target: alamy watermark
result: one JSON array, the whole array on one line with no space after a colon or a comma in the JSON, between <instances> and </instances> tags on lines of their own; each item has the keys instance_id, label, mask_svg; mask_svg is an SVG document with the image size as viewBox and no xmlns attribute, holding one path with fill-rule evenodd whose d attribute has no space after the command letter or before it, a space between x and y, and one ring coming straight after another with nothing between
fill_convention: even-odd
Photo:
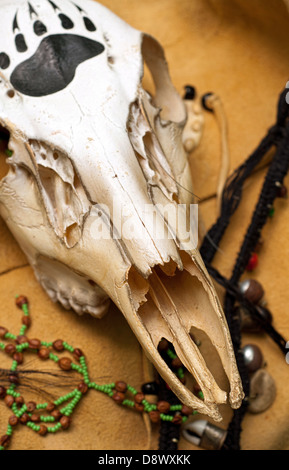
<instances>
[{"instance_id":1,"label":"alamy watermark","mask_svg":"<svg viewBox=\"0 0 289 470\"><path fill-rule=\"evenodd\" d=\"M185 204L169 203L165 205L158 204L132 205L126 206L118 200L114 200L111 208L104 204L100 204L93 207L90 219L89 230L91 238L98 240L102 239L131 240L135 241L142 240L144 241L150 239L156 241L175 240L183 249L195 249L198 244L198 204L185 205Z\"/></svg>"}]
</instances>

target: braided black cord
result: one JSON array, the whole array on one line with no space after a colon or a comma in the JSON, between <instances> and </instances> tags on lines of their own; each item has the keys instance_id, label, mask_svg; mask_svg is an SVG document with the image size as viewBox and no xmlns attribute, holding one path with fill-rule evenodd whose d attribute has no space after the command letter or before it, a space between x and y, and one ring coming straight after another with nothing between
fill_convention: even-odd
<instances>
[{"instance_id":1,"label":"braided black cord","mask_svg":"<svg viewBox=\"0 0 289 470\"><path fill-rule=\"evenodd\" d=\"M159 442L159 450L164 451L176 451L178 448L178 444L180 437L180 425L174 424L171 422L162 421L160 429ZM163 400L171 404L171 405L175 405L179 404L179 401L172 391L168 389L165 382L160 377L160 385L159 400Z\"/></svg>"},{"instance_id":2,"label":"braided black cord","mask_svg":"<svg viewBox=\"0 0 289 470\"><path fill-rule=\"evenodd\" d=\"M169 421L162 421L161 423L159 437L159 450L164 451L176 451L178 448L178 444L180 437L181 426L173 423ZM159 375L159 393L158 397L160 401L166 401L171 405L175 405L179 404L179 400L176 396L167 386L166 382ZM165 350L164 352L160 352L161 356L168 366L172 369L172 360L168 355ZM173 345L170 343L170 348L174 351Z\"/></svg>"},{"instance_id":3,"label":"braided black cord","mask_svg":"<svg viewBox=\"0 0 289 470\"><path fill-rule=\"evenodd\" d=\"M237 363L243 386L245 398L240 409L234 411L233 418L229 426L226 440L223 446L223 450L240 450L240 441L242 429L242 422L247 410L250 387L249 377L241 350L241 330L240 319L233 313L236 300L245 306L254 318L263 326L265 330L278 345L283 352L285 352L286 341L273 327L262 319L256 307L246 300L241 294L238 288L238 283L246 267L260 237L261 232L268 219L270 209L277 195L278 189L276 183L282 184L289 168L289 126L287 122L289 109L286 99L287 90L283 90L279 100L276 126L272 127L257 149L237 171L232 176L228 181L223 195L221 215L216 223L208 233L200 250L210 275L226 289L224 308L231 335ZM210 265L213 259L219 244L229 224L230 220L240 203L244 183L256 166L273 146L276 146L277 150L269 168L258 203L255 209L253 216L236 261L230 280L225 279L219 272Z\"/></svg>"},{"instance_id":4,"label":"braided black cord","mask_svg":"<svg viewBox=\"0 0 289 470\"><path fill-rule=\"evenodd\" d=\"M286 102L286 98L287 90L284 90L280 97L278 107L277 122L268 132L266 136L254 152L250 156L229 178L225 187L222 198L221 213L218 219L208 232L204 239L203 243L200 249L201 254L206 264L210 264L215 256L218 247L222 238L223 237L233 215L237 209L241 201L244 183L264 157L275 144L277 146L282 141L284 136L284 128L288 114L288 106Z\"/></svg>"}]
</instances>

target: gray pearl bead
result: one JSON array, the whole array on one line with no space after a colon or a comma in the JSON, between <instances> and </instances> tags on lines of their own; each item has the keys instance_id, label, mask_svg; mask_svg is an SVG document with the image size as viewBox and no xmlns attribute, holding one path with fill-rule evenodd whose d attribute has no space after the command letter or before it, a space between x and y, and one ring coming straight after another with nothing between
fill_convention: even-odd
<instances>
[{"instance_id":1,"label":"gray pearl bead","mask_svg":"<svg viewBox=\"0 0 289 470\"><path fill-rule=\"evenodd\" d=\"M271 376L266 370L262 369L253 374L250 383L250 397L248 409L249 413L257 414L262 413L268 409L272 406L275 400L276 396L276 387L274 379Z\"/></svg>"},{"instance_id":2,"label":"gray pearl bead","mask_svg":"<svg viewBox=\"0 0 289 470\"><path fill-rule=\"evenodd\" d=\"M262 368L264 362L263 357L263 355L260 349L257 345L251 344L247 344L242 350L244 358L244 361L247 368L250 373L253 373Z\"/></svg>"}]
</instances>

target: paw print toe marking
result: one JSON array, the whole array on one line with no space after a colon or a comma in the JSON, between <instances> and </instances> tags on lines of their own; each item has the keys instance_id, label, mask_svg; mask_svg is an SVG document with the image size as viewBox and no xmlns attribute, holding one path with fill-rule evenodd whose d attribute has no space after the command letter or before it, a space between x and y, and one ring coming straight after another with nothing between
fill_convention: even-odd
<instances>
[{"instance_id":1,"label":"paw print toe marking","mask_svg":"<svg viewBox=\"0 0 289 470\"><path fill-rule=\"evenodd\" d=\"M33 26L34 33L38 36L41 36L47 32L47 28L46 27L40 20L36 20Z\"/></svg>"},{"instance_id":2,"label":"paw print toe marking","mask_svg":"<svg viewBox=\"0 0 289 470\"><path fill-rule=\"evenodd\" d=\"M1 54L0 52L0 68L3 70L7 69L9 67L10 63L10 59L8 55L6 53L2 52Z\"/></svg>"}]
</instances>

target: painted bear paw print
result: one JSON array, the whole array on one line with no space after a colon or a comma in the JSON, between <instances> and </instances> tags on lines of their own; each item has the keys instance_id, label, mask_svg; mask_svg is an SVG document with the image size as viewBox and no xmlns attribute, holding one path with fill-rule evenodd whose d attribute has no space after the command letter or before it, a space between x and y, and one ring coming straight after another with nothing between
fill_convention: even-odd
<instances>
[{"instance_id":1,"label":"painted bear paw print","mask_svg":"<svg viewBox=\"0 0 289 470\"><path fill-rule=\"evenodd\" d=\"M103 44L89 38L69 32L75 27L73 22L60 8L56 3L51 0L46 0L53 13L58 16L62 28L65 32L58 34L50 34L43 38L34 54L29 58L18 65L13 71L10 78L10 82L16 90L25 95L33 97L41 97L51 95L64 89L73 81L77 67L82 63L99 55L104 52L105 48ZM41 21L35 8L28 2L29 13L31 22L33 21L33 32L36 36L41 37L47 34L48 30L45 24ZM16 51L20 54L28 51L28 46L19 26L16 12L12 26L15 42ZM87 31L94 32L98 29L81 7L73 3L74 7L78 10L78 14L82 16L84 26ZM10 58L5 52L0 52L0 69L4 70L9 68L11 63Z\"/></svg>"}]
</instances>

